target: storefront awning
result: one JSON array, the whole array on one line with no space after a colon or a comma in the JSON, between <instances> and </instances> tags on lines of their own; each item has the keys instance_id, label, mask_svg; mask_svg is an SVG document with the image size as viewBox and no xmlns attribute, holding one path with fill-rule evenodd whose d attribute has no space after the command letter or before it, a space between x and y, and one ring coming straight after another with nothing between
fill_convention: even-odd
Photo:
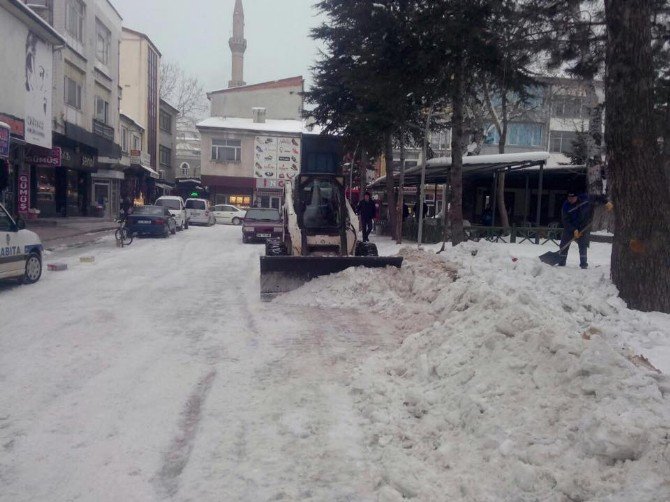
<instances>
[{"instance_id":1,"label":"storefront awning","mask_svg":"<svg viewBox=\"0 0 670 502\"><path fill-rule=\"evenodd\" d=\"M168 183L159 181L155 183L155 186L161 189L166 190L172 190L174 187L169 184Z\"/></svg>"}]
</instances>

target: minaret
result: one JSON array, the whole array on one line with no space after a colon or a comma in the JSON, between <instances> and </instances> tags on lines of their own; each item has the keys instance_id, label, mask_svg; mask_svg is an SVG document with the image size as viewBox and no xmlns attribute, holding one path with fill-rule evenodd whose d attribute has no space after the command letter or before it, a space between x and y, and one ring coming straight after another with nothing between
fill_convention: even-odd
<instances>
[{"instance_id":1,"label":"minaret","mask_svg":"<svg viewBox=\"0 0 670 502\"><path fill-rule=\"evenodd\" d=\"M246 85L243 79L244 65L244 56L247 46L247 42L244 36L244 13L242 4L242 0L236 0L234 12L233 37L229 39L229 44L232 54L232 78L229 82L229 88L238 87Z\"/></svg>"}]
</instances>

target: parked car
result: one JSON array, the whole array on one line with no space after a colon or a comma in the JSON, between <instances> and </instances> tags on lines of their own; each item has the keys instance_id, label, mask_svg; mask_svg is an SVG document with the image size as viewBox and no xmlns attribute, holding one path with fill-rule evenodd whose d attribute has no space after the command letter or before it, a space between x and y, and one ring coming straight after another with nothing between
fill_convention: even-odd
<instances>
[{"instance_id":1,"label":"parked car","mask_svg":"<svg viewBox=\"0 0 670 502\"><path fill-rule=\"evenodd\" d=\"M171 234L175 234L177 229L177 224L169 209L163 206L141 206L135 208L132 214L128 216L126 227L131 234L136 235L148 235L161 236L167 239Z\"/></svg>"},{"instance_id":2,"label":"parked car","mask_svg":"<svg viewBox=\"0 0 670 502\"><path fill-rule=\"evenodd\" d=\"M216 224L216 219L212 211L208 200L202 199L188 198L185 204L190 224L200 224L210 226Z\"/></svg>"},{"instance_id":3,"label":"parked car","mask_svg":"<svg viewBox=\"0 0 670 502\"><path fill-rule=\"evenodd\" d=\"M0 279L11 278L19 278L26 284L32 284L38 281L42 274L42 263L43 248L39 235L25 229L25 223L20 219L14 220L0 203Z\"/></svg>"},{"instance_id":4,"label":"parked car","mask_svg":"<svg viewBox=\"0 0 670 502\"><path fill-rule=\"evenodd\" d=\"M247 211L236 207L232 205L216 205L214 208L214 215L217 223L241 225L246 215Z\"/></svg>"},{"instance_id":5,"label":"parked car","mask_svg":"<svg viewBox=\"0 0 670 502\"><path fill-rule=\"evenodd\" d=\"M183 199L178 196L162 196L156 200L155 205L160 206L167 207L174 218L176 222L178 230L188 229L188 224L189 224L187 211Z\"/></svg>"},{"instance_id":6,"label":"parked car","mask_svg":"<svg viewBox=\"0 0 670 502\"><path fill-rule=\"evenodd\" d=\"M257 208L250 208L247 212L243 222L243 242L246 243L257 241L265 242L269 238L283 237L283 222L279 210L275 209Z\"/></svg>"}]
</instances>

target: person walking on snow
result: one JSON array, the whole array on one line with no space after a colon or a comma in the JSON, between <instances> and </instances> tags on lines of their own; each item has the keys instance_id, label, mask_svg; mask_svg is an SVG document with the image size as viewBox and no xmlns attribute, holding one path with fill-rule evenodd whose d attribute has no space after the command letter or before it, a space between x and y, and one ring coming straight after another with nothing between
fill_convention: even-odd
<instances>
[{"instance_id":1,"label":"person walking on snow","mask_svg":"<svg viewBox=\"0 0 670 502\"><path fill-rule=\"evenodd\" d=\"M364 195L364 199L359 202L356 213L360 216L363 234L363 242L369 242L369 236L373 228L373 222L376 215L376 205L371 199L371 194L367 191Z\"/></svg>"},{"instance_id":2,"label":"person walking on snow","mask_svg":"<svg viewBox=\"0 0 670 502\"><path fill-rule=\"evenodd\" d=\"M580 257L580 267L584 269L588 268L587 252L589 245L589 233L587 228L591 221L592 212L590 200L587 194L577 196L576 191L570 191L562 207L561 217L563 226L563 231L560 246L560 259L559 266L566 266L567 258L570 246L573 241L577 241Z\"/></svg>"}]
</instances>

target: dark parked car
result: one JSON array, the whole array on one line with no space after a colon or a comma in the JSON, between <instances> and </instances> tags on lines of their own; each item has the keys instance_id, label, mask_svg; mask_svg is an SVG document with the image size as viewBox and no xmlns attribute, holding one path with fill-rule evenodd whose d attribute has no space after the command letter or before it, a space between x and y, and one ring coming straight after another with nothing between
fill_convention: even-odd
<instances>
[{"instance_id":1,"label":"dark parked car","mask_svg":"<svg viewBox=\"0 0 670 502\"><path fill-rule=\"evenodd\" d=\"M176 221L167 207L157 206L141 206L134 209L133 213L129 216L126 225L129 232L134 235L148 235L161 236L166 238L176 233L177 226Z\"/></svg>"},{"instance_id":2,"label":"dark parked car","mask_svg":"<svg viewBox=\"0 0 670 502\"><path fill-rule=\"evenodd\" d=\"M270 238L282 237L283 233L283 222L280 213L277 209L258 208L253 208L248 210L243 221L243 243L258 241L263 242Z\"/></svg>"}]
</instances>

